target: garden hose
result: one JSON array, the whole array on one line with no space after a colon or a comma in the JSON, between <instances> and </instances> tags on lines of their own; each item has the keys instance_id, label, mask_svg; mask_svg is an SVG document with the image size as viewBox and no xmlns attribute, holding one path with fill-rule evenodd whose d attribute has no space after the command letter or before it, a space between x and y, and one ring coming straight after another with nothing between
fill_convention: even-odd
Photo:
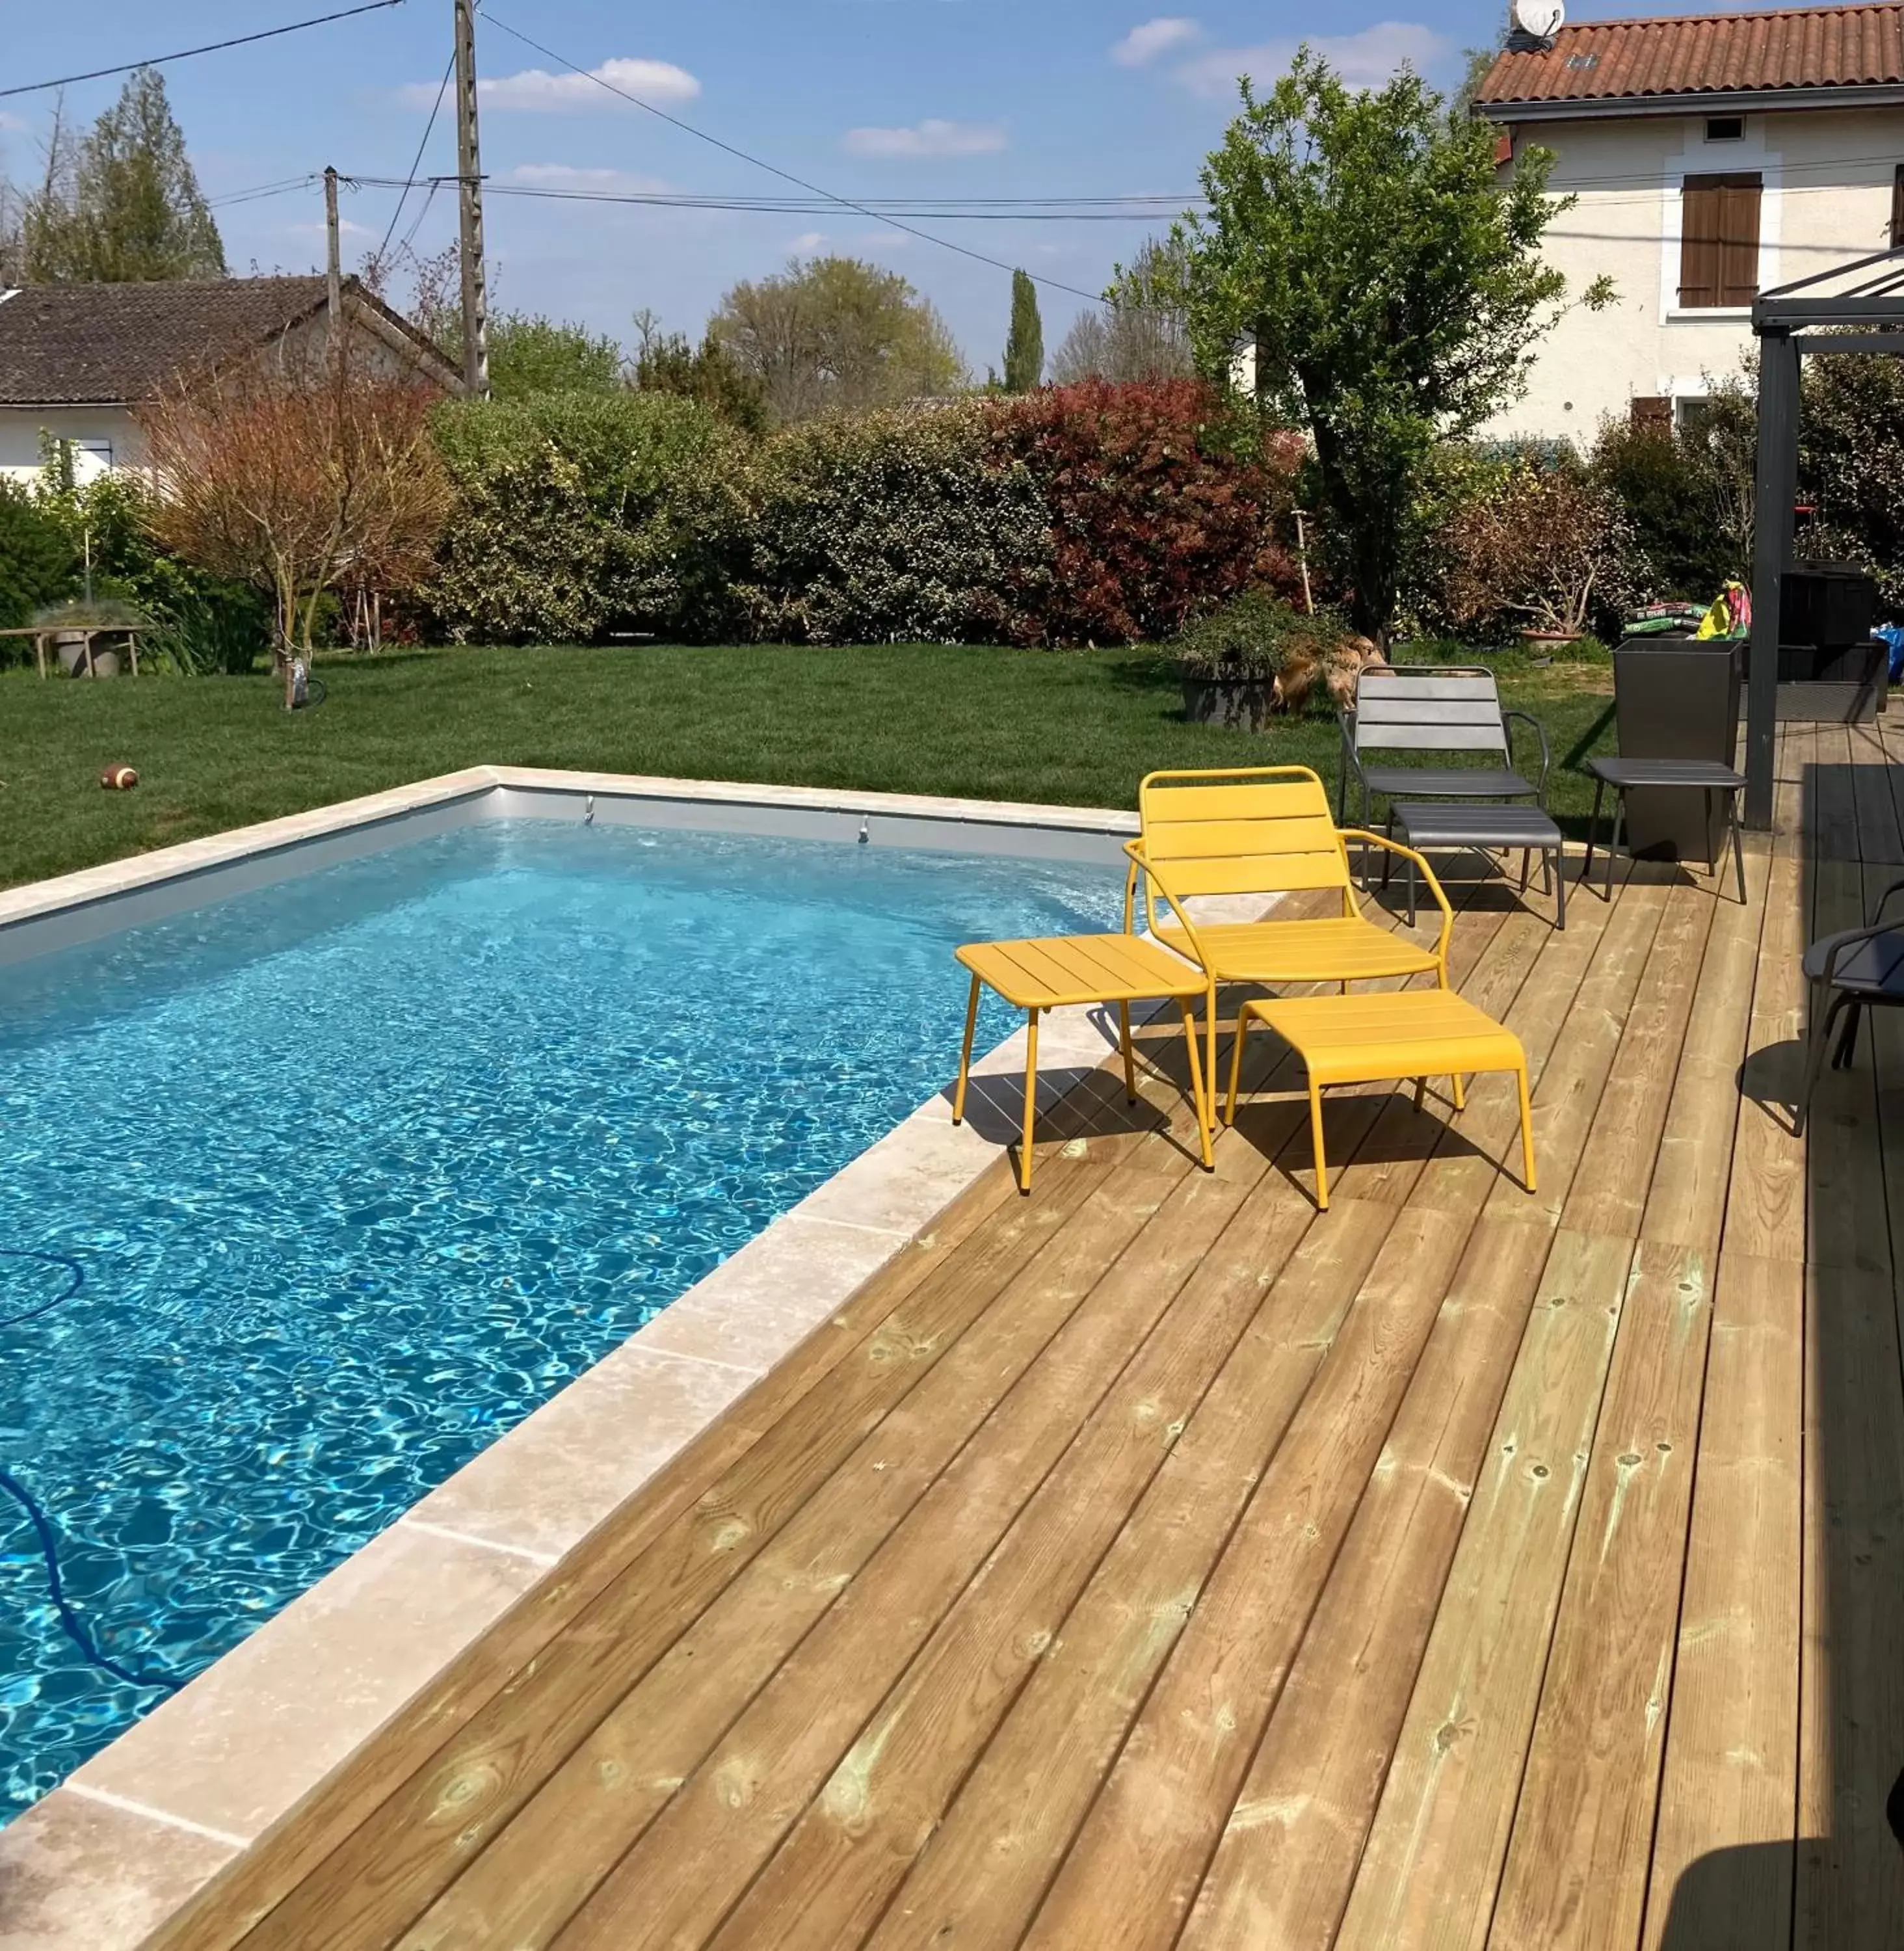
<instances>
[{"instance_id":1,"label":"garden hose","mask_svg":"<svg viewBox=\"0 0 1904 1951\"><path fill-rule=\"evenodd\" d=\"M136 1687L176 1692L184 1683L172 1676L130 1666L115 1659L102 1648L67 1595L60 1560L58 1534L47 1512L29 1487L14 1473L0 1466L0 1488L21 1506L34 1533L45 1566L50 1598L65 1633L89 1664L120 1681ZM85 1287L84 1270L77 1261L65 1255L31 1250L0 1249L0 1257L36 1261L66 1269L70 1282L61 1292L35 1306L0 1318L0 1329L8 1328L41 1317L75 1297Z\"/></svg>"}]
</instances>

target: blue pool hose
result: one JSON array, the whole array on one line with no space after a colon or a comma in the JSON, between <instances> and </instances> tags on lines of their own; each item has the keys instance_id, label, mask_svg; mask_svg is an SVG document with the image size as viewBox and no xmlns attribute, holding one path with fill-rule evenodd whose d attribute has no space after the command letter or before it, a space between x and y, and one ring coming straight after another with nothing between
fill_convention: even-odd
<instances>
[{"instance_id":1,"label":"blue pool hose","mask_svg":"<svg viewBox=\"0 0 1904 1951\"><path fill-rule=\"evenodd\" d=\"M4 1466L0 1466L0 1488L21 1506L34 1531L45 1562L51 1599L67 1635L90 1665L130 1685L176 1692L183 1683L166 1675L130 1667L106 1653L97 1643L90 1628L67 1597L60 1562L58 1536L48 1516L27 1487ZM39 1318L76 1297L85 1287L84 1270L79 1263L67 1256L29 1250L0 1249L0 1257L32 1260L66 1269L70 1282L62 1292L32 1308L0 1319L0 1330Z\"/></svg>"}]
</instances>

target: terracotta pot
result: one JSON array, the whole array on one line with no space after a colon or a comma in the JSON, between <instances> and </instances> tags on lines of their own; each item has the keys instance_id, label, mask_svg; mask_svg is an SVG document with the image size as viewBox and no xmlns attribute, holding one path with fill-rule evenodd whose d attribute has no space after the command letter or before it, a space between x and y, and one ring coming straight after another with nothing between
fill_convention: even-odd
<instances>
[{"instance_id":1,"label":"terracotta pot","mask_svg":"<svg viewBox=\"0 0 1904 1951\"><path fill-rule=\"evenodd\" d=\"M1214 724L1235 729L1260 732L1266 729L1275 711L1276 688L1274 677L1221 679L1185 674L1181 679L1185 717L1191 722Z\"/></svg>"},{"instance_id":2,"label":"terracotta pot","mask_svg":"<svg viewBox=\"0 0 1904 1951\"><path fill-rule=\"evenodd\" d=\"M1547 648L1570 645L1582 641L1585 633L1576 631L1553 631L1527 627L1519 632L1521 642L1531 648Z\"/></svg>"}]
</instances>

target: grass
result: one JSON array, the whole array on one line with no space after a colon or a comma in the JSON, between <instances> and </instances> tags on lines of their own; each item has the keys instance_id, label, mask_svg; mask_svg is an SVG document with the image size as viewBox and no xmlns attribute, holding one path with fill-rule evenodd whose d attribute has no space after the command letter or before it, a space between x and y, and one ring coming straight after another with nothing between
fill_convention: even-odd
<instances>
[{"instance_id":1,"label":"grass","mask_svg":"<svg viewBox=\"0 0 1904 1951\"><path fill-rule=\"evenodd\" d=\"M1282 721L1263 737L1185 723L1173 665L1149 649L1062 654L985 648L900 646L847 649L629 648L426 651L331 660L320 668L329 697L321 707L287 715L269 678L39 682L28 669L0 674L0 882L17 884L476 764L504 763L1128 807L1143 773L1161 767L1297 762L1335 777L1339 737L1331 716ZM1506 701L1543 719L1554 749L1553 808L1564 826L1581 832L1591 792L1576 769L1589 751L1611 748L1611 665L1606 660L1539 669L1516 651L1494 658ZM108 763L136 766L142 783L130 793L102 791L98 775ZM1469 656L1450 645L1409 657Z\"/></svg>"}]
</instances>

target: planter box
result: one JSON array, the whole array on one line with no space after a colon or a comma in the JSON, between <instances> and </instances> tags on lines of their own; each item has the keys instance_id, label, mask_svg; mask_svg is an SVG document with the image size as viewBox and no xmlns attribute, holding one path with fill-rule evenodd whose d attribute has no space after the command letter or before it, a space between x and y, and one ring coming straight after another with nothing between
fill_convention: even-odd
<instances>
[{"instance_id":1,"label":"planter box","mask_svg":"<svg viewBox=\"0 0 1904 1951\"><path fill-rule=\"evenodd\" d=\"M1191 722L1220 725L1231 729L1259 732L1266 729L1275 710L1275 680L1272 678L1222 680L1184 675L1181 680L1185 718Z\"/></svg>"},{"instance_id":2,"label":"planter box","mask_svg":"<svg viewBox=\"0 0 1904 1951\"><path fill-rule=\"evenodd\" d=\"M1623 643L1615 654L1615 685L1619 753L1627 757L1698 760L1734 765L1743 691L1742 657L1734 641L1641 638ZM1698 788L1646 788L1627 794L1627 840L1636 858L1717 861L1725 836L1724 810Z\"/></svg>"}]
</instances>

